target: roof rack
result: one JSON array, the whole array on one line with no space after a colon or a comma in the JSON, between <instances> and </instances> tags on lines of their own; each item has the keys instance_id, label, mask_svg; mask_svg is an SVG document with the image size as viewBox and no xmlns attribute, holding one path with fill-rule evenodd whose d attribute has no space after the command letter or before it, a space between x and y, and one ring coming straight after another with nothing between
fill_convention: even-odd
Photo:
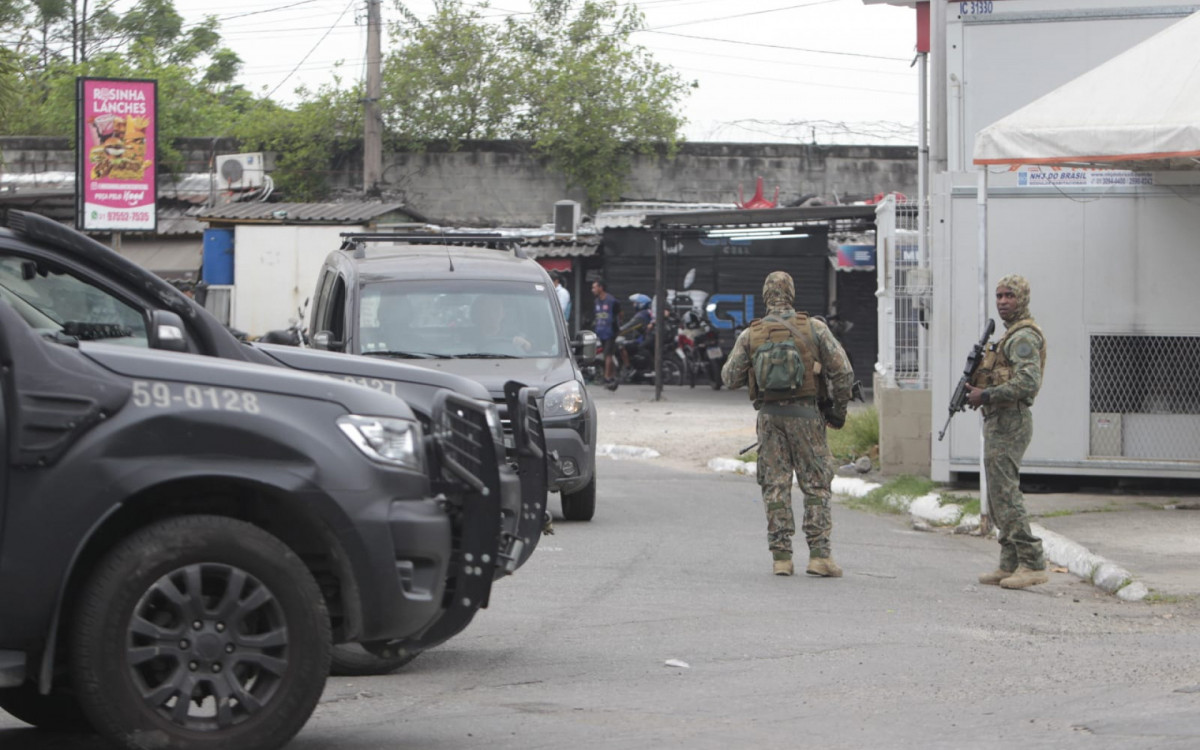
<instances>
[{"instance_id":1,"label":"roof rack","mask_svg":"<svg viewBox=\"0 0 1200 750\"><path fill-rule=\"evenodd\" d=\"M477 247L483 249L511 251L516 258L527 258L522 246L522 238L494 233L423 234L419 233L382 233L344 232L339 235L343 238L342 250L352 250L356 259L365 257L365 245L374 242L381 242L440 245L462 247Z\"/></svg>"}]
</instances>

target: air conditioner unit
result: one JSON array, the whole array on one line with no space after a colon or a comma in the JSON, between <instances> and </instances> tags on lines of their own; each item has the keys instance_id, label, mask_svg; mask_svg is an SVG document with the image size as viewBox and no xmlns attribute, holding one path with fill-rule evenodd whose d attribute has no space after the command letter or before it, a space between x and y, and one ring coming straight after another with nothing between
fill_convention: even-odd
<instances>
[{"instance_id":1,"label":"air conditioner unit","mask_svg":"<svg viewBox=\"0 0 1200 750\"><path fill-rule=\"evenodd\" d=\"M215 165L216 169L218 184L222 189L235 190L261 187L264 182L264 158L261 152L223 155L217 156Z\"/></svg>"},{"instance_id":2,"label":"air conditioner unit","mask_svg":"<svg viewBox=\"0 0 1200 750\"><path fill-rule=\"evenodd\" d=\"M555 203L554 208L554 234L559 235L574 235L577 231L580 220L580 205L577 201L563 200Z\"/></svg>"}]
</instances>

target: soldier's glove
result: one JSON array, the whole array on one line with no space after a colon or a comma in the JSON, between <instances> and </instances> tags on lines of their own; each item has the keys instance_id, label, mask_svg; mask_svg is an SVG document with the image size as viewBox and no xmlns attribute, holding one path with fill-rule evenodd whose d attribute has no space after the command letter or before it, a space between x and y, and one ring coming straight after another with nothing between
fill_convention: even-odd
<instances>
[{"instance_id":1,"label":"soldier's glove","mask_svg":"<svg viewBox=\"0 0 1200 750\"><path fill-rule=\"evenodd\" d=\"M828 425L834 429L840 429L845 425L847 411L844 405L840 408L831 400L820 402L820 410L825 421Z\"/></svg>"}]
</instances>

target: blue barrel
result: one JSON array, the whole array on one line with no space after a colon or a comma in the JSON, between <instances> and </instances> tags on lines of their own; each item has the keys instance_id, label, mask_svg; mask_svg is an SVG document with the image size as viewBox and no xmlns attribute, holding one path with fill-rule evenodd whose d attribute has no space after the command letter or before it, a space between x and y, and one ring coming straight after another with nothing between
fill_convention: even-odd
<instances>
[{"instance_id":1,"label":"blue barrel","mask_svg":"<svg viewBox=\"0 0 1200 750\"><path fill-rule=\"evenodd\" d=\"M233 231L229 229L206 229L203 236L203 247L202 280L211 285L232 285L234 281L234 252Z\"/></svg>"}]
</instances>

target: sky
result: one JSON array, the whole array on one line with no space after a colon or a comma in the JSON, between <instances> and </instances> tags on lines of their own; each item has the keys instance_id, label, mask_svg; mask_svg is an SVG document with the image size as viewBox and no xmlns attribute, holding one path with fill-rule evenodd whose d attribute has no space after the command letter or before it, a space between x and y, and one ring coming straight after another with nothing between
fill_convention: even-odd
<instances>
[{"instance_id":1,"label":"sky","mask_svg":"<svg viewBox=\"0 0 1200 750\"><path fill-rule=\"evenodd\" d=\"M699 83L683 103L686 140L695 141L916 145L918 73L914 65L915 9L850 0L643 0L637 4L645 14L646 28L631 38L687 80ZM239 81L257 93L268 93L281 102L295 101L292 92L301 83L313 87L333 80L335 64L344 82L363 79L366 44L365 0L175 0L176 8L188 23L215 14L226 45L239 54L244 64ZM528 11L527 0L494 0L483 13L497 18ZM421 19L430 16L433 0L407 0L406 7ZM399 17L393 0L382 1L384 24ZM385 32L384 55L390 50Z\"/></svg>"}]
</instances>

